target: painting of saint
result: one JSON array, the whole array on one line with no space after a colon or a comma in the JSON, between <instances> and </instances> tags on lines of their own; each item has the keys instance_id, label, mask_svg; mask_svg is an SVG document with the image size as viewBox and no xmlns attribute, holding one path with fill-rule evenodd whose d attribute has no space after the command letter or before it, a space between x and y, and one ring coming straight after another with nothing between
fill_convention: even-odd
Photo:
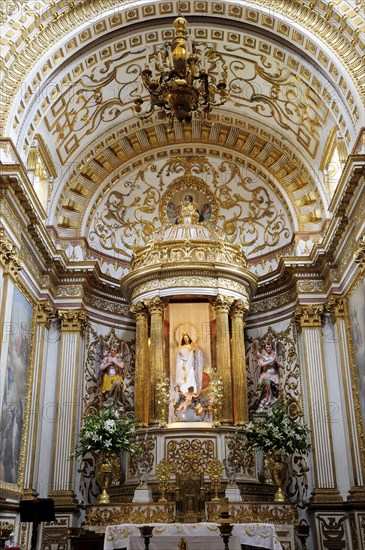
<instances>
[{"instance_id":1,"label":"painting of saint","mask_svg":"<svg viewBox=\"0 0 365 550\"><path fill-rule=\"evenodd\" d=\"M177 192L167 203L166 212L167 222L173 224L210 222L212 215L212 206L208 200L209 200L202 192L194 190L195 191L187 190Z\"/></svg>"},{"instance_id":2,"label":"painting of saint","mask_svg":"<svg viewBox=\"0 0 365 550\"><path fill-rule=\"evenodd\" d=\"M25 404L28 364L29 360L32 314L32 307L18 289L14 287L10 326L5 373L1 373L2 388L0 397L1 401L0 416L0 480L9 483L16 484L18 480L18 474Z\"/></svg>"},{"instance_id":3,"label":"painting of saint","mask_svg":"<svg viewBox=\"0 0 365 550\"><path fill-rule=\"evenodd\" d=\"M354 351L356 363L359 388L360 402L363 426L365 430L365 358L365 277L350 298L349 301L349 308L351 329L354 346Z\"/></svg>"}]
</instances>

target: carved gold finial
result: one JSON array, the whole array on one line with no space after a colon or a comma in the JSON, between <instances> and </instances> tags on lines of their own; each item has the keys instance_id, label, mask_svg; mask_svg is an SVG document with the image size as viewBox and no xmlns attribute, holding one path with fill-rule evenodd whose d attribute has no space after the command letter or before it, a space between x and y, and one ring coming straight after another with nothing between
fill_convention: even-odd
<instances>
[{"instance_id":1,"label":"carved gold finial","mask_svg":"<svg viewBox=\"0 0 365 550\"><path fill-rule=\"evenodd\" d=\"M165 495L169 485L170 477L173 472L173 465L169 463L166 459L162 459L159 463L156 468L156 475L159 482L159 487L161 491L161 496L158 502L167 502Z\"/></svg>"},{"instance_id":2,"label":"carved gold finial","mask_svg":"<svg viewBox=\"0 0 365 550\"><path fill-rule=\"evenodd\" d=\"M212 501L220 501L218 494L221 487L221 482L223 475L223 465L219 459L212 459L208 465L207 471L209 476L211 480L212 487L214 494Z\"/></svg>"}]
</instances>

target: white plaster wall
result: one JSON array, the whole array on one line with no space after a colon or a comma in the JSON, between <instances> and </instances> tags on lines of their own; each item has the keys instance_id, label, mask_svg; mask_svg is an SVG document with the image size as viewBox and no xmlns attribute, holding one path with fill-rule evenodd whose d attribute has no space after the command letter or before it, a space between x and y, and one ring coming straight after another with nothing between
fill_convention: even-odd
<instances>
[{"instance_id":1,"label":"white plaster wall","mask_svg":"<svg viewBox=\"0 0 365 550\"><path fill-rule=\"evenodd\" d=\"M328 403L327 403L330 426L331 430L336 474L337 486L343 498L346 498L349 490L351 486L349 473L351 469L350 443L348 435L345 402L344 397L342 371L338 343L337 327L332 325L326 315L324 327L322 331L325 360L325 366L328 395Z\"/></svg>"},{"instance_id":2,"label":"white plaster wall","mask_svg":"<svg viewBox=\"0 0 365 550\"><path fill-rule=\"evenodd\" d=\"M55 423L57 411L56 394L57 375L59 367L58 361L59 353L60 335L59 324L55 321L51 324L48 336L48 348L43 369L43 375L41 385L41 395L39 405L39 444L38 448L39 456L39 466L36 474L38 481L36 489L38 490L40 497L47 497L50 490L51 477L52 473L52 454Z\"/></svg>"}]
</instances>

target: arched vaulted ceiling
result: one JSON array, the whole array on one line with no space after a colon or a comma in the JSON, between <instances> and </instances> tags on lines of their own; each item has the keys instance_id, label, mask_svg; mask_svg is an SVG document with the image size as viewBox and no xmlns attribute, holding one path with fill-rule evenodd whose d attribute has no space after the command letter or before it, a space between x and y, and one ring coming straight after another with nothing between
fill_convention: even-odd
<instances>
[{"instance_id":1,"label":"arched vaulted ceiling","mask_svg":"<svg viewBox=\"0 0 365 550\"><path fill-rule=\"evenodd\" d=\"M12 0L3 12L1 125L3 135L12 139L25 164L39 136L43 139L55 176L48 204L47 221L58 239L86 239L91 251L124 262L133 243L121 231L120 238L127 245L108 250L102 237L98 242L89 238L102 219L105 232L111 229L102 214L110 207L112 194L119 197L119 210L130 214L116 215L115 227L128 226L133 238L148 239L150 232L149 225L158 223L158 202L174 178L162 182L161 175L171 158L189 158L200 166L200 176L217 194L223 211L221 222L231 239L241 243L248 255L280 254L290 246L290 254L299 253L293 246L303 238L318 241L329 216L328 207L331 197L325 184L321 165L328 138L335 130L349 153L364 123L362 99L363 20L360 3L343 1L267 0L245 2L203 1L134 1L28 1ZM215 49L223 55L227 65L232 97L225 105L214 110L209 126L196 119L189 126L175 122L173 126L154 115L145 121L137 120L132 111L133 100L138 93L144 96L140 75L147 49L172 39L172 22L179 10L188 20L190 33L194 40ZM256 210L252 214L253 196L260 197L276 214ZM256 247L247 244L253 225L259 236ZM286 237L274 238L283 226L275 225L276 215L288 230ZM131 217L134 206L144 212L143 216ZM239 214L233 208L234 203L242 206Z\"/></svg>"}]
</instances>

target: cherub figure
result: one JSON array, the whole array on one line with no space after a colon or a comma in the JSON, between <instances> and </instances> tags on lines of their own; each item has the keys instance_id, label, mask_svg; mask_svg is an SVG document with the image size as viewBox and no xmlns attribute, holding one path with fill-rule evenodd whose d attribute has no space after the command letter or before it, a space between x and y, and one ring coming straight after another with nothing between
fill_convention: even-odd
<instances>
[{"instance_id":1,"label":"cherub figure","mask_svg":"<svg viewBox=\"0 0 365 550\"><path fill-rule=\"evenodd\" d=\"M279 369L284 367L283 363L279 360L278 356L281 355L279 342L277 342L275 351L271 340L267 340L261 353L259 351L259 345L258 340L253 340L250 358L250 367L251 373L254 383L254 389L258 394L259 400L257 412L261 412L274 403L278 399L280 386Z\"/></svg>"},{"instance_id":2,"label":"cherub figure","mask_svg":"<svg viewBox=\"0 0 365 550\"><path fill-rule=\"evenodd\" d=\"M176 411L180 411L180 410L184 411L188 410L186 409L193 404L193 400L199 397L198 393L194 392L194 387L190 386L187 391L184 395L184 401L180 404L176 410Z\"/></svg>"}]
</instances>

